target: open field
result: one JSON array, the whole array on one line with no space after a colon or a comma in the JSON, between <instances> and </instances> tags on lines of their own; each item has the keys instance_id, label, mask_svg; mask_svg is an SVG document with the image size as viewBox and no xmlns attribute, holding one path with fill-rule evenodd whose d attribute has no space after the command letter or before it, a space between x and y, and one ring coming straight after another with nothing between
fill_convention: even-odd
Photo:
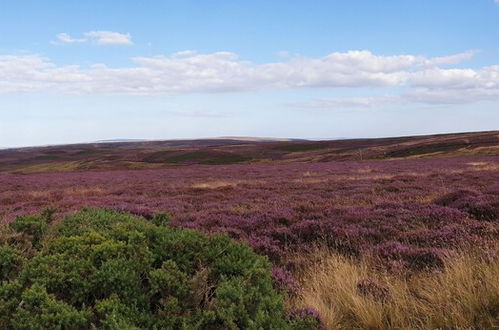
<instances>
[{"instance_id":1,"label":"open field","mask_svg":"<svg viewBox=\"0 0 499 330\"><path fill-rule=\"evenodd\" d=\"M38 213L48 208L54 208L56 220L85 207L115 209L151 219L157 212L171 214L171 226L194 229L206 233L224 232L234 239L247 242L258 253L268 257L274 266L276 283L288 288L288 306L317 309L328 328L485 328L499 325L498 247L499 235L499 132L489 132L410 138L308 142L204 141L205 145L164 145L160 142L68 146L4 151L0 154L0 217L5 223L20 215ZM449 313L444 315L438 313L444 309Z\"/></svg>"}]
</instances>

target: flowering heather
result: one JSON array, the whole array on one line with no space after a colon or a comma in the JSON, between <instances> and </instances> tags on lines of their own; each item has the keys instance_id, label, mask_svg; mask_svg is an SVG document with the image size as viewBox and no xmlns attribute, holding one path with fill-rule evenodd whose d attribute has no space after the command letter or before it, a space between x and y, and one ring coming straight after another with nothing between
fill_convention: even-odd
<instances>
[{"instance_id":1,"label":"flowering heather","mask_svg":"<svg viewBox=\"0 0 499 330\"><path fill-rule=\"evenodd\" d=\"M290 272L280 267L274 266L271 270L272 280L273 278L274 285L277 289L288 293L292 295L296 294L299 288L298 284Z\"/></svg>"},{"instance_id":2,"label":"flowering heather","mask_svg":"<svg viewBox=\"0 0 499 330\"><path fill-rule=\"evenodd\" d=\"M316 310L312 308L307 308L305 309L296 309L291 311L290 314L289 318L292 320L302 320L308 318L310 319L312 325L316 324L314 328L322 330L326 329L323 322L319 312Z\"/></svg>"},{"instance_id":3,"label":"flowering heather","mask_svg":"<svg viewBox=\"0 0 499 330\"><path fill-rule=\"evenodd\" d=\"M286 266L290 255L310 251L319 243L341 254L356 257L367 253L375 255L382 264L416 270L439 267L442 254L449 250L470 246L484 249L496 243L499 234L498 207L499 157L491 156L447 157L446 158L277 164L194 165L160 169L70 172L29 174L0 173L0 218L7 223L17 215L39 213L47 208L56 208L56 219L85 207L109 208L134 214L150 219L157 213L169 214L173 226L195 229L206 233L225 232L235 239L247 241L257 252L268 256L275 265Z\"/></svg>"},{"instance_id":4,"label":"flowering heather","mask_svg":"<svg viewBox=\"0 0 499 330\"><path fill-rule=\"evenodd\" d=\"M383 262L387 265L390 270L397 270L410 269L418 271L423 270L429 270L443 267L445 254L441 251L437 249L423 248L417 248L405 245L399 242L388 242L376 247L375 255Z\"/></svg>"},{"instance_id":5,"label":"flowering heather","mask_svg":"<svg viewBox=\"0 0 499 330\"><path fill-rule=\"evenodd\" d=\"M357 290L361 295L372 298L372 299L380 301L386 301L390 298L390 294L389 289L385 286L370 278L365 278L358 281L357 286Z\"/></svg>"}]
</instances>

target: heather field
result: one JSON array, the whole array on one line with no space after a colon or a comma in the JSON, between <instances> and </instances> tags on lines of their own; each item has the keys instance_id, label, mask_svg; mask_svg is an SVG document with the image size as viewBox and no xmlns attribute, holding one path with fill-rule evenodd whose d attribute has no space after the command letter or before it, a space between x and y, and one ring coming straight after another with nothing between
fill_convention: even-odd
<instances>
[{"instance_id":1,"label":"heather field","mask_svg":"<svg viewBox=\"0 0 499 330\"><path fill-rule=\"evenodd\" d=\"M407 330L499 330L499 28L499 0L467 1L261 1L112 1L4 1L0 10L0 88L0 330Z\"/></svg>"},{"instance_id":2,"label":"heather field","mask_svg":"<svg viewBox=\"0 0 499 330\"><path fill-rule=\"evenodd\" d=\"M303 250L320 241L342 252L353 255L376 248L402 244L416 248L449 248L470 242L483 244L496 233L496 220L498 209L499 157L463 157L454 158L378 161L251 165L208 166L202 165L152 170L73 172L26 174L0 173L1 192L0 196L2 221L8 222L18 215L38 213L47 208L54 208L58 216L87 207L116 209L149 218L159 211L171 214L174 225L209 232L227 231L234 238L247 240L263 253L276 260L295 250Z\"/></svg>"},{"instance_id":3,"label":"heather field","mask_svg":"<svg viewBox=\"0 0 499 330\"><path fill-rule=\"evenodd\" d=\"M255 252L271 261L274 286L285 293L287 309L319 317L325 328L419 328L491 328L499 325L499 268L497 255L499 236L499 157L492 152L463 155L467 147L459 154L430 154L426 157L333 161L256 162L215 165L191 164L132 170L44 170L37 173L4 170L0 175L0 217L5 224L19 216L53 210L55 222L84 208L101 208L124 212L149 220L166 213L170 227L196 230L206 234L226 233L234 240L248 243ZM305 155L286 144L289 155Z\"/></svg>"}]
</instances>

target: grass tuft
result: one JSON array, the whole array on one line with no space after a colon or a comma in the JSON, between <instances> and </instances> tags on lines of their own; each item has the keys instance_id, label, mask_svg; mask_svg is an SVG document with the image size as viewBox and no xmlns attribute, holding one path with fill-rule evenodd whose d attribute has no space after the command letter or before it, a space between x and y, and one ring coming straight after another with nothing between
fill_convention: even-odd
<instances>
[{"instance_id":1,"label":"grass tuft","mask_svg":"<svg viewBox=\"0 0 499 330\"><path fill-rule=\"evenodd\" d=\"M328 329L487 329L499 327L499 260L486 260L467 254L447 260L443 271L415 273L411 276L398 276L374 269L368 260L356 261L323 251L313 266L302 272L302 285L299 294L289 302L295 308L313 308L319 312ZM366 287L370 290L375 294L366 294ZM378 296L381 291L382 299Z\"/></svg>"}]
</instances>

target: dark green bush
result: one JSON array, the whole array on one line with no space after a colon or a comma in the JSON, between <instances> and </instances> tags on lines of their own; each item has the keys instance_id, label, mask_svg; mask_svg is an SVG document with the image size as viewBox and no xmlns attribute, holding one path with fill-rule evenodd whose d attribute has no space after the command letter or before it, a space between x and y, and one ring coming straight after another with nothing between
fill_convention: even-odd
<instances>
[{"instance_id":1,"label":"dark green bush","mask_svg":"<svg viewBox=\"0 0 499 330\"><path fill-rule=\"evenodd\" d=\"M31 236L32 244L34 248L40 248L40 242L48 227L47 219L42 216L19 216L14 221L9 224L9 227L16 232Z\"/></svg>"},{"instance_id":2,"label":"dark green bush","mask_svg":"<svg viewBox=\"0 0 499 330\"><path fill-rule=\"evenodd\" d=\"M168 225L171 219L170 215L166 213L157 213L159 214L155 214L151 220L155 225L162 226Z\"/></svg>"},{"instance_id":3,"label":"dark green bush","mask_svg":"<svg viewBox=\"0 0 499 330\"><path fill-rule=\"evenodd\" d=\"M0 281L8 280L12 278L17 275L21 268L24 262L24 258L21 253L21 252L14 248L9 246L0 246Z\"/></svg>"},{"instance_id":4,"label":"dark green bush","mask_svg":"<svg viewBox=\"0 0 499 330\"><path fill-rule=\"evenodd\" d=\"M160 329L271 329L304 328L302 323L287 318L280 294L273 289L268 261L253 252L247 245L233 242L226 236L206 236L194 231L175 229L165 226L163 221L148 222L125 214L102 210L85 210L67 218L58 224L47 228L45 220L38 217L21 217L12 223L11 228L32 236L41 249L24 263L16 251L7 247L0 248L0 262L2 266L2 278L10 281L3 281L0 287L0 329L86 329L90 328L119 329L153 328Z\"/></svg>"}]
</instances>

